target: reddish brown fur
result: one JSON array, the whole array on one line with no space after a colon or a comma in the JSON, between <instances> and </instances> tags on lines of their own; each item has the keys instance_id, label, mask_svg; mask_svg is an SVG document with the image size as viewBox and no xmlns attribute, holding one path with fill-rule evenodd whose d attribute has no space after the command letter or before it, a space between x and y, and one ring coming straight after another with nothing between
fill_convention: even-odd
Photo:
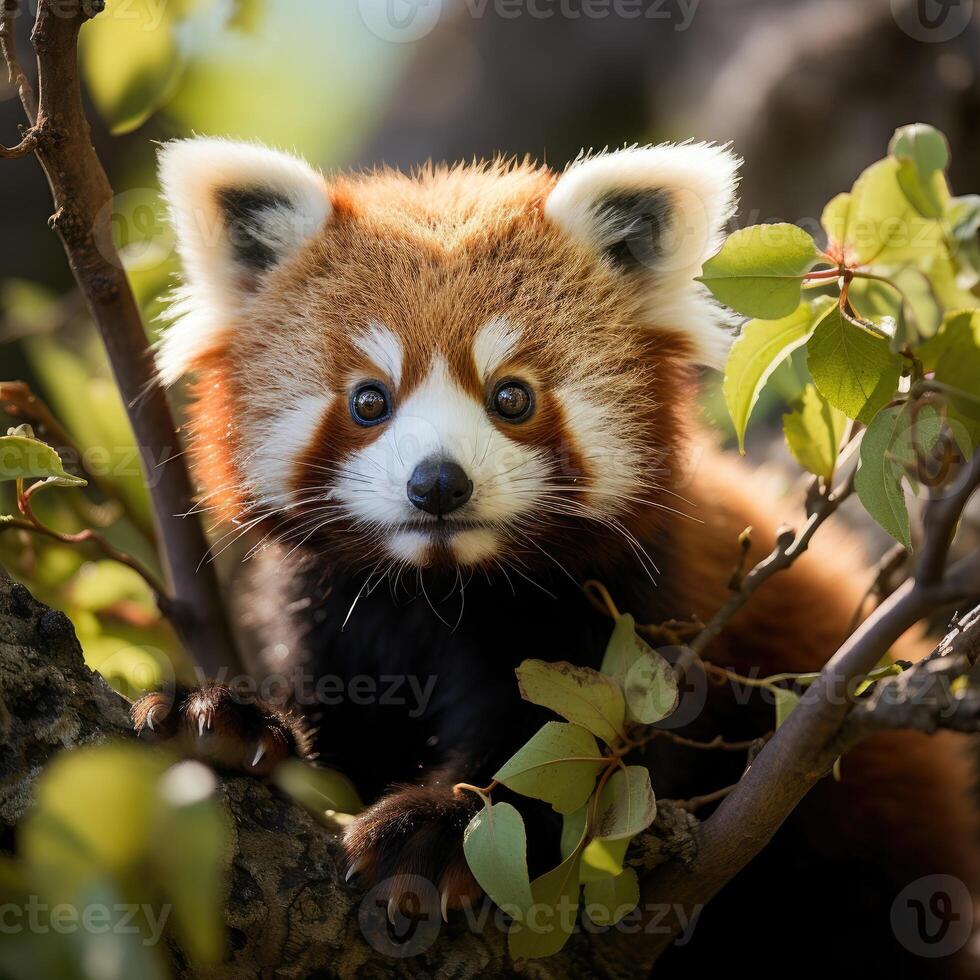
<instances>
[{"instance_id":1,"label":"reddish brown fur","mask_svg":"<svg viewBox=\"0 0 980 980\"><path fill-rule=\"evenodd\" d=\"M742 528L754 527L752 560L771 549L781 510L769 489L740 466L704 447L689 485L677 485L679 467L695 443L692 430L694 378L686 341L641 321L641 300L633 283L543 220L542 205L556 178L543 168L496 164L474 168L429 168L413 179L389 171L337 180L330 189L335 215L313 244L263 281L246 315L215 351L199 362L192 414L195 468L205 491L216 494L224 517L243 510L241 455L280 407L265 394L269 373L279 369L283 334L298 357L317 366L324 390L343 392L352 371L369 367L349 338L373 319L396 331L406 350L403 379L395 400L416 388L438 351L444 354L457 381L475 397L483 397L470 352L478 327L499 315L528 326L515 363L544 392L538 418L511 436L556 449L572 441L549 391L568 378L598 374L609 379L609 401L639 448L634 465L667 472L659 482L673 485L691 504L664 495L657 501L701 520L703 524L635 505L626 522L645 542L663 536L669 566L663 575L673 617L708 617L724 602ZM829 825L838 840L891 861L907 859L910 870L950 870L975 885L978 876L976 811L970 797L972 774L960 739L904 733L873 738L844 761L842 783L822 782L802 819L813 822L816 839L827 839ZM867 574L843 540L824 528L811 552L760 590L710 652L710 658L744 673L817 670L845 637ZM378 433L353 424L344 399L337 399L293 479L296 487L317 479L310 466L333 463ZM568 549L561 527L549 547L572 563L583 556L594 571L622 557L624 543L601 527L583 524L577 530L592 535L586 546L580 534ZM568 472L591 465L573 450ZM926 807L930 820L907 820L908 812Z\"/></svg>"}]
</instances>

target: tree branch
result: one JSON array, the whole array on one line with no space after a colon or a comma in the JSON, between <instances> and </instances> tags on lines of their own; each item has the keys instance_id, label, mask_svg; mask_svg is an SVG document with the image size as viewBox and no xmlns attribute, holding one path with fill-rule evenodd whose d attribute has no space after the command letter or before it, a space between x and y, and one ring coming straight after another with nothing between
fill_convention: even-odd
<instances>
[{"instance_id":1,"label":"tree branch","mask_svg":"<svg viewBox=\"0 0 980 980\"><path fill-rule=\"evenodd\" d=\"M202 561L208 547L198 518L178 516L190 512L193 493L164 391L157 381L140 314L111 235L112 189L90 140L89 126L83 111L77 64L77 36L83 22L104 8L104 0L39 0L32 40L37 57L40 99L36 104L16 55L13 25L18 9L18 0L5 0L1 42L12 81L16 83L26 113L33 126L35 152L48 179L56 211L49 222L62 241L71 268L104 343L147 473L163 458L169 461L148 484L158 527L163 562L174 599L174 623L199 668L213 676L222 667L240 669L229 622L212 564Z\"/></svg>"},{"instance_id":2,"label":"tree branch","mask_svg":"<svg viewBox=\"0 0 980 980\"><path fill-rule=\"evenodd\" d=\"M930 613L949 604L980 599L980 554L974 554L945 570L952 533L966 503L980 482L980 451L963 466L952 483L932 497L924 511L924 538L913 574L867 618L832 657L796 707L716 811L700 826L698 858L689 865L667 864L645 883L643 902L679 909L689 917L761 851L808 791L828 771L838 753L837 741L854 702L847 694L854 679L868 673L903 633ZM655 936L632 937L634 954L650 967L683 927L679 918L670 923L671 930ZM792 546L787 535L763 566L781 565ZM818 505L803 533L814 523L830 503ZM759 570L759 566L744 579L747 586ZM623 937L613 937L615 945L624 942ZM725 606L739 609L744 601Z\"/></svg>"},{"instance_id":3,"label":"tree branch","mask_svg":"<svg viewBox=\"0 0 980 980\"><path fill-rule=\"evenodd\" d=\"M912 729L931 734L940 729L972 733L980 732L980 690L971 687L958 694L954 689L954 681L965 676L980 655L980 606L976 606L959 621L930 655L897 676L877 684L871 695L853 708L831 749L841 755L869 735L881 730Z\"/></svg>"}]
</instances>

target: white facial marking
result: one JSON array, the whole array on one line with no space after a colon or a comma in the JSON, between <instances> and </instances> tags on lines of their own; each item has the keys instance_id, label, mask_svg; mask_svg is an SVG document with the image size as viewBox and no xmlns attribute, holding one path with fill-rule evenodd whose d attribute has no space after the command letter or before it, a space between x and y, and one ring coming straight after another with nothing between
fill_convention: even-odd
<instances>
[{"instance_id":1,"label":"white facial marking","mask_svg":"<svg viewBox=\"0 0 980 980\"><path fill-rule=\"evenodd\" d=\"M451 544L455 558L462 565L473 565L497 552L501 543L501 537L495 530L479 528L463 531L453 537Z\"/></svg>"},{"instance_id":2,"label":"white facial marking","mask_svg":"<svg viewBox=\"0 0 980 980\"><path fill-rule=\"evenodd\" d=\"M585 459L590 478L587 484L587 492L577 494L580 503L586 504L603 513L617 513L637 490L637 472L636 463L639 451L626 437L622 420L593 398L587 390L577 386L565 386L555 391L555 397L563 407L566 424L579 450Z\"/></svg>"},{"instance_id":3,"label":"white facial marking","mask_svg":"<svg viewBox=\"0 0 980 980\"><path fill-rule=\"evenodd\" d=\"M485 380L495 372L512 354L520 337L520 330L503 318L496 318L483 325L478 332L473 345L474 358L480 377Z\"/></svg>"},{"instance_id":4,"label":"white facial marking","mask_svg":"<svg viewBox=\"0 0 980 980\"><path fill-rule=\"evenodd\" d=\"M294 499L289 487L290 477L298 458L309 445L332 401L331 395L304 396L295 404L285 410L264 427L258 449L243 463L247 480L261 505L279 509L289 505Z\"/></svg>"},{"instance_id":5,"label":"white facial marking","mask_svg":"<svg viewBox=\"0 0 980 980\"><path fill-rule=\"evenodd\" d=\"M475 484L471 500L459 510L444 517L443 531L452 532L453 521L488 525L476 528L466 527L445 536L461 564L482 560L498 548L501 535L495 528L532 509L551 468L539 451L513 441L489 419L485 405L462 390L452 378L444 358L436 357L425 380L396 409L395 415L375 440L343 462L352 474L372 473L373 484L367 493L360 478L342 476L335 485L334 497L355 519L382 532L392 531L386 545L394 556L422 564L433 539L426 525L436 525L436 519L413 506L407 498L407 482L418 464L433 457L455 460Z\"/></svg>"},{"instance_id":6,"label":"white facial marking","mask_svg":"<svg viewBox=\"0 0 980 980\"><path fill-rule=\"evenodd\" d=\"M403 356L403 349L400 339L391 329L377 322L371 322L366 332L355 338L354 343L372 362L386 374L393 385L397 387L401 380Z\"/></svg>"}]
</instances>

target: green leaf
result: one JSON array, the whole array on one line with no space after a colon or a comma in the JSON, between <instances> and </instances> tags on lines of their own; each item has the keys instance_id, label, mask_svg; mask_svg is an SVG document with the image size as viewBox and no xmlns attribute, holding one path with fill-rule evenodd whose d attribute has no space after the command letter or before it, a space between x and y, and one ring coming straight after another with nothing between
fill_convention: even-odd
<instances>
[{"instance_id":1,"label":"green leaf","mask_svg":"<svg viewBox=\"0 0 980 980\"><path fill-rule=\"evenodd\" d=\"M483 809L472 818L464 833L463 846L467 863L479 885L498 906L516 918L523 919L532 902L527 860L527 845L525 827L520 813L509 803L503 802Z\"/></svg>"},{"instance_id":2,"label":"green leaf","mask_svg":"<svg viewBox=\"0 0 980 980\"><path fill-rule=\"evenodd\" d=\"M752 320L745 324L739 337L732 346L725 369L723 388L724 397L738 437L740 451L744 453L744 438L750 415L767 380L776 368L792 351L806 343L821 312L833 303L829 297L814 303L802 303L789 315L777 320Z\"/></svg>"},{"instance_id":3,"label":"green leaf","mask_svg":"<svg viewBox=\"0 0 980 980\"><path fill-rule=\"evenodd\" d=\"M799 400L790 413L783 415L784 434L790 451L799 464L810 473L822 477L828 482L832 480L841 442L847 425L847 417L827 401L813 385L809 384L805 387Z\"/></svg>"},{"instance_id":4,"label":"green leaf","mask_svg":"<svg viewBox=\"0 0 980 980\"><path fill-rule=\"evenodd\" d=\"M573 812L564 814L562 820L562 829L560 839L560 852L562 860L567 859L583 841L587 816L591 803L591 796L589 802Z\"/></svg>"},{"instance_id":5,"label":"green leaf","mask_svg":"<svg viewBox=\"0 0 980 980\"><path fill-rule=\"evenodd\" d=\"M630 837L611 839L596 839L589 842L583 850L580 880L585 883L615 876L622 872L626 853L631 842Z\"/></svg>"},{"instance_id":6,"label":"green leaf","mask_svg":"<svg viewBox=\"0 0 980 980\"><path fill-rule=\"evenodd\" d=\"M153 846L151 851L158 883L173 905L174 924L183 948L195 964L215 965L223 958L225 946L223 912L226 895L225 861L230 849L231 823L216 798L217 783L212 771L198 762L189 760L178 763L167 772L159 784L160 807L155 812L152 827Z\"/></svg>"},{"instance_id":7,"label":"green leaf","mask_svg":"<svg viewBox=\"0 0 980 980\"><path fill-rule=\"evenodd\" d=\"M851 418L866 423L895 395L903 361L890 350L888 342L849 322L842 317L838 307L834 304L817 324L807 344L807 363L817 389L835 407Z\"/></svg>"},{"instance_id":8,"label":"green leaf","mask_svg":"<svg viewBox=\"0 0 980 980\"><path fill-rule=\"evenodd\" d=\"M157 802L155 785L167 766L167 757L148 752L143 746L115 744L93 748L82 748L59 756L47 766L36 787L36 804L19 827L19 852L28 860L34 873L54 895L67 901L86 882L106 874L123 877L149 850L151 817Z\"/></svg>"},{"instance_id":9,"label":"green leaf","mask_svg":"<svg viewBox=\"0 0 980 980\"><path fill-rule=\"evenodd\" d=\"M977 235L980 230L980 195L973 194L950 199L948 204L945 218L951 229L952 237L951 265L955 275L955 285L962 290L975 290L980 280L980 242Z\"/></svg>"},{"instance_id":10,"label":"green leaf","mask_svg":"<svg viewBox=\"0 0 980 980\"><path fill-rule=\"evenodd\" d=\"M775 701L775 727L779 728L794 709L800 703L800 695L793 691L785 688L777 687L771 688Z\"/></svg>"},{"instance_id":11,"label":"green leaf","mask_svg":"<svg viewBox=\"0 0 980 980\"><path fill-rule=\"evenodd\" d=\"M795 225L781 223L755 226L739 230L730 235L719 252L705 263L699 280L705 284L718 300L745 316L776 320L790 314L800 305L802 280L809 271L824 258L810 235Z\"/></svg>"},{"instance_id":12,"label":"green leaf","mask_svg":"<svg viewBox=\"0 0 980 980\"><path fill-rule=\"evenodd\" d=\"M635 660L651 649L647 643L636 633L634 618L628 614L623 614L617 618L603 658L600 670L604 674L614 678L623 685L629 670Z\"/></svg>"},{"instance_id":13,"label":"green leaf","mask_svg":"<svg viewBox=\"0 0 980 980\"><path fill-rule=\"evenodd\" d=\"M592 833L594 837L612 840L632 837L646 829L656 818L657 807L647 768L641 765L634 765L616 771L607 781L600 794Z\"/></svg>"},{"instance_id":14,"label":"green leaf","mask_svg":"<svg viewBox=\"0 0 980 980\"><path fill-rule=\"evenodd\" d=\"M532 906L524 921L513 924L508 937L509 952L513 959L546 957L560 952L576 925L580 893L579 875L582 849L578 848L558 866L531 883Z\"/></svg>"},{"instance_id":15,"label":"green leaf","mask_svg":"<svg viewBox=\"0 0 980 980\"><path fill-rule=\"evenodd\" d=\"M888 278L898 289L886 282L858 277L852 280L849 291L849 299L858 313L881 328L893 337L891 347L895 352L907 346L913 346L935 333L940 323L941 310L930 284L931 266L929 273L910 267L889 273Z\"/></svg>"},{"instance_id":16,"label":"green leaf","mask_svg":"<svg viewBox=\"0 0 980 980\"><path fill-rule=\"evenodd\" d=\"M949 195L944 173L949 161L949 148L945 136L933 127L926 124L918 123L902 127L896 130L889 145L889 153L899 161L898 182L905 195L920 214L928 217L937 218L943 215Z\"/></svg>"},{"instance_id":17,"label":"green leaf","mask_svg":"<svg viewBox=\"0 0 980 980\"><path fill-rule=\"evenodd\" d=\"M899 182L901 162L892 156L869 166L859 177L846 199L834 198L824 212L823 219L831 242L827 251L851 267L870 264L891 265L910 262L924 268L936 253L943 248L943 230L940 222L920 214L908 199Z\"/></svg>"},{"instance_id":18,"label":"green leaf","mask_svg":"<svg viewBox=\"0 0 980 980\"><path fill-rule=\"evenodd\" d=\"M516 669L521 695L525 700L551 709L568 720L581 726L610 745L623 738L626 704L622 689L615 680L593 669L573 665L567 662L548 663L540 660L526 660Z\"/></svg>"},{"instance_id":19,"label":"green leaf","mask_svg":"<svg viewBox=\"0 0 980 980\"><path fill-rule=\"evenodd\" d=\"M833 197L824 208L821 217L821 224L826 234L828 242L827 253L838 261L842 260L846 241L852 197L850 193L842 192Z\"/></svg>"},{"instance_id":20,"label":"green leaf","mask_svg":"<svg viewBox=\"0 0 980 980\"><path fill-rule=\"evenodd\" d=\"M949 356L951 361L970 357L980 346L980 310L951 310L945 315L941 324L935 335L919 347L914 353L922 361L925 371L934 372L942 359Z\"/></svg>"},{"instance_id":21,"label":"green leaf","mask_svg":"<svg viewBox=\"0 0 980 980\"><path fill-rule=\"evenodd\" d=\"M310 765L298 759L289 759L277 766L272 775L273 782L284 792L314 814L321 817L329 811L346 814L357 814L363 809L363 804L353 784L348 777L333 769Z\"/></svg>"},{"instance_id":22,"label":"green leaf","mask_svg":"<svg viewBox=\"0 0 980 980\"><path fill-rule=\"evenodd\" d=\"M593 791L596 776L605 763L594 738L587 730L575 724L559 722L548 722L506 763L495 773L494 778L516 792L548 802L559 813L568 814L580 808Z\"/></svg>"},{"instance_id":23,"label":"green leaf","mask_svg":"<svg viewBox=\"0 0 980 980\"><path fill-rule=\"evenodd\" d=\"M620 874L623 869L623 863L631 838L624 837L613 839L596 838L585 843L582 855L580 879L583 883ZM561 856L564 861L583 841L587 815L594 803L591 797L586 805L573 813L564 815L560 843Z\"/></svg>"},{"instance_id":24,"label":"green leaf","mask_svg":"<svg viewBox=\"0 0 980 980\"><path fill-rule=\"evenodd\" d=\"M584 894L585 911L594 924L601 926L614 925L637 907L640 899L640 893L637 873L631 867L615 877L607 877L586 884Z\"/></svg>"},{"instance_id":25,"label":"green leaf","mask_svg":"<svg viewBox=\"0 0 980 980\"><path fill-rule=\"evenodd\" d=\"M679 689L672 665L659 652L649 649L635 660L628 670L624 684L629 718L644 724L653 724L671 714L677 706L679 699Z\"/></svg>"},{"instance_id":26,"label":"green leaf","mask_svg":"<svg viewBox=\"0 0 980 980\"><path fill-rule=\"evenodd\" d=\"M909 518L902 485L915 461L911 416L908 406L894 406L880 412L871 423L862 438L859 469L855 477L855 489L867 512L887 531L907 548L911 548ZM941 420L935 410L927 407L920 410L915 438L923 452L928 452L934 444L938 434Z\"/></svg>"},{"instance_id":27,"label":"green leaf","mask_svg":"<svg viewBox=\"0 0 980 980\"><path fill-rule=\"evenodd\" d=\"M35 438L28 426L20 426L15 429L10 430L10 434L0 437L0 481L9 481L18 479L43 478L52 485L66 487L79 487L87 485L85 480L71 475L65 471L58 453L45 443Z\"/></svg>"},{"instance_id":28,"label":"green leaf","mask_svg":"<svg viewBox=\"0 0 980 980\"><path fill-rule=\"evenodd\" d=\"M173 35L173 15L169 7L144 0L135 0L129 7L128 16L117 15L94 19L80 35L80 59L89 92L113 133L120 134L135 130L171 98L176 91L188 63Z\"/></svg>"}]
</instances>

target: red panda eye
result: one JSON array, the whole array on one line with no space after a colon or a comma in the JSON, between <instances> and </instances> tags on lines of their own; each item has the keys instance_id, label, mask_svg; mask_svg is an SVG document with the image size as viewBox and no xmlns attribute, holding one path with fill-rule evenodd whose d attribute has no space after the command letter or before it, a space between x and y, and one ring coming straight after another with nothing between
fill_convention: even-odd
<instances>
[{"instance_id":1,"label":"red panda eye","mask_svg":"<svg viewBox=\"0 0 980 980\"><path fill-rule=\"evenodd\" d=\"M350 400L350 409L353 419L359 424L365 426L377 424L387 419L390 414L390 398L386 388L381 382L368 382L355 389Z\"/></svg>"},{"instance_id":2,"label":"red panda eye","mask_svg":"<svg viewBox=\"0 0 980 980\"><path fill-rule=\"evenodd\" d=\"M533 395L530 388L522 382L511 380L506 380L499 383L495 389L491 401L491 409L509 422L523 421L531 415L534 405Z\"/></svg>"}]
</instances>

